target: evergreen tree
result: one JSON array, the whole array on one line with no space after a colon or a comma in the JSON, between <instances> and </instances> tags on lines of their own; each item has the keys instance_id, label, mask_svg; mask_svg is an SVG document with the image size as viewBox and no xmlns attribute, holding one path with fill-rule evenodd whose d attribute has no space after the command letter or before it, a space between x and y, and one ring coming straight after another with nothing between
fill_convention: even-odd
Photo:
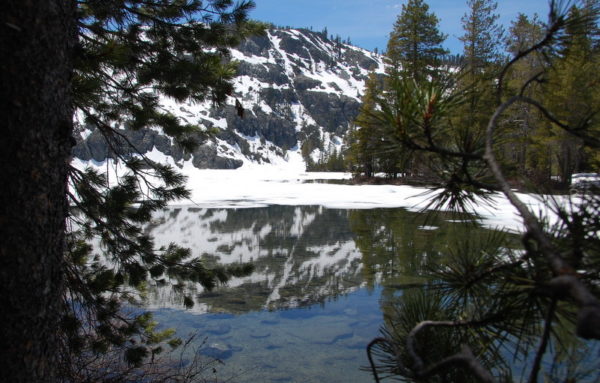
<instances>
[{"instance_id":1,"label":"evergreen tree","mask_svg":"<svg viewBox=\"0 0 600 383\"><path fill-rule=\"evenodd\" d=\"M447 37L438 30L438 19L434 14L429 12L429 5L422 0L410 0L402 6L402 10L395 23L387 45L387 56L389 64L388 75L395 76L401 73L418 81L436 73L441 57L448 52L441 45Z\"/></svg>"},{"instance_id":2,"label":"evergreen tree","mask_svg":"<svg viewBox=\"0 0 600 383\"><path fill-rule=\"evenodd\" d=\"M464 15L462 19L464 34L460 39L464 45L464 57L467 65L470 72L479 73L483 72L489 64L496 62L500 57L501 44L503 37L503 28L497 22L499 15L495 13L497 6L496 0L468 0L467 4L469 8L469 12Z\"/></svg>"},{"instance_id":3,"label":"evergreen tree","mask_svg":"<svg viewBox=\"0 0 600 383\"><path fill-rule=\"evenodd\" d=\"M75 2L66 0L20 1L10 0L0 4L0 79L2 86L0 90L2 131L0 158L0 175L4 183L0 191L1 214L0 219L0 381L22 383L57 381L60 343L59 328L63 313L61 298L64 292L63 262L65 247L65 220L68 213L66 181L70 156L73 106L70 84L73 68L72 56L77 42L76 33Z\"/></svg>"},{"instance_id":4,"label":"evergreen tree","mask_svg":"<svg viewBox=\"0 0 600 383\"><path fill-rule=\"evenodd\" d=\"M495 95L495 83L493 77L500 57L499 52L502 40L503 30L497 23L498 15L494 13L497 5L494 0L468 0L469 11L462 17L463 28L465 33L460 39L464 45L463 71L458 85L468 91L468 101L455 116L455 126L462 131L462 135L469 141L482 143L484 131L489 118L488 111L493 109L497 102Z\"/></svg>"},{"instance_id":5,"label":"evergreen tree","mask_svg":"<svg viewBox=\"0 0 600 383\"><path fill-rule=\"evenodd\" d=\"M536 108L530 105L520 105L511 109L507 116L506 123L507 127L503 139L504 143L503 163L508 174L511 177L527 174L532 184L541 185L550 181L550 165L551 161L548 130L542 116ZM527 15L519 14L516 20L512 22L506 42L506 48L509 54L516 55L543 39L543 25L536 15L530 19ZM547 60L541 52L534 52L513 65L512 69L507 76L507 87L512 94L518 93L522 84L547 68ZM536 82L525 89L524 94L535 99L542 97L544 92L542 84Z\"/></svg>"},{"instance_id":6,"label":"evergreen tree","mask_svg":"<svg viewBox=\"0 0 600 383\"><path fill-rule=\"evenodd\" d=\"M247 35L261 32L263 25L247 20L253 1L208 0L131 0L116 2L85 0L76 2L52 0L35 3L12 1L2 11L2 29L11 26L9 34L2 33L3 71L3 101L12 99L17 107L1 112L10 129L1 173L16 189L3 189L2 203L13 212L2 216L2 286L15 294L3 294L3 343L2 372L5 381L72 381L86 374L91 382L101 379L93 375L105 373L101 367L89 362L116 350L126 368L155 360L163 342L178 345L169 332L156 332L148 315L124 316L119 310L122 301L135 302L146 283L175 283L183 295L187 283L199 283L208 288L249 271L248 265L208 269L200 260L191 258L189 250L174 245L158 249L141 228L156 210L176 199L188 196L184 178L168 166L158 164L140 155L123 134L124 129L160 128L186 151L204 138L200 127L183 123L162 108L164 99L223 102L231 91L236 69L227 52ZM77 113L76 124L100 130L110 149L110 162L128 170L115 180L91 169L80 170L69 166L73 112ZM93 250L88 242L94 237L102 246ZM193 303L189 297L181 297L186 306Z\"/></svg>"},{"instance_id":7,"label":"evergreen tree","mask_svg":"<svg viewBox=\"0 0 600 383\"><path fill-rule=\"evenodd\" d=\"M365 93L362 99L362 106L354 124L354 130L349 133L350 146L348 157L348 161L355 174L359 175L363 173L365 177L372 177L376 171L376 152L378 144L378 120L376 116L376 98L380 91L380 82L374 72L371 72L367 81Z\"/></svg>"},{"instance_id":8,"label":"evergreen tree","mask_svg":"<svg viewBox=\"0 0 600 383\"><path fill-rule=\"evenodd\" d=\"M593 40L595 25L582 23L570 26L566 30L563 49L559 53L559 57L555 60L554 71L549 78L544 90L547 102L555 106L557 110L557 117L568 125L577 127L586 124L590 124L590 133L597 134L600 129L600 120L597 116L598 95L593 87L600 82L600 53L593 50ZM591 171L599 168L593 166L597 160L597 153L584 149L584 143L582 139L567 133L555 125L550 137L552 145L550 152L553 156L552 162L556 164L555 172L564 184L570 184L572 174L577 171ZM580 19L586 12L585 8L571 7L570 16L575 19Z\"/></svg>"},{"instance_id":9,"label":"evergreen tree","mask_svg":"<svg viewBox=\"0 0 600 383\"><path fill-rule=\"evenodd\" d=\"M527 87L523 92L526 96L543 100L557 110L556 114L569 125L577 126L590 117L594 121L593 111L597 96L592 90L598 79L596 75L598 63L598 56L593 47L595 25L580 24L568 25L563 36L561 49L555 52L538 53L529 55L513 65L508 77L507 86L515 93L520 91L520 84L539 73L546 73ZM531 181L539 185L547 185L558 180L566 187L570 182L570 175L575 171L594 171L595 152L583 147L581 139L568 133L556 126L551 130L537 109L529 104L511 108L511 113L506 120L510 128L505 130L505 136L510 153L506 153L504 163L520 173L528 174ZM531 20L521 14L511 27L507 48L512 54L516 54L543 38L543 25L535 18ZM572 19L580 19L585 11L585 4L580 8L574 7L569 11ZM548 58L552 59L552 71L548 70L550 63ZM597 123L592 123L591 130L596 129ZM552 175L558 176L552 181Z\"/></svg>"},{"instance_id":10,"label":"evergreen tree","mask_svg":"<svg viewBox=\"0 0 600 383\"><path fill-rule=\"evenodd\" d=\"M449 246L450 256L428 269L423 284L408 286L402 295L398 294L398 310L388 316L382 337L374 340L368 348L376 382L380 372L397 376L404 381L511 381L511 361L523 361L520 373L529 375L528 382L537 382L540 375L550 376L557 381L573 381L579 378L577 360L571 357L593 344L589 340L600 340L600 295L597 287L600 264L600 244L596 234L599 229L600 194L592 192L573 199L544 199L547 208L558 216L554 223L529 207L514 191L498 159L502 143L497 132L505 129L506 116L522 105L530 106L539 113L538 127L568 136L589 150L598 153L600 145L596 118L599 104L587 105L572 93L557 104L547 97L552 81L563 80L573 86L565 89L567 93L579 87L598 87L598 80L591 83L579 82L558 74L564 57L580 58L589 46L581 28L597 23L600 11L597 4L580 13L579 8L570 10L552 1L548 21L543 27L540 39L532 39L534 44L520 45L515 56L496 72L498 106L487 109L488 121L481 140L474 141L452 123L456 113L462 113L462 105L470 103L471 94L461 86L444 87L434 82L398 82L390 88L394 95L380 101L382 122L402 133L400 144L429 154L446 169L438 173L440 182L429 207L442 207L460 212L477 211L493 192L499 189L523 219L522 251L511 254L505 241L494 237L480 239L471 237ZM529 57L532 63L541 56L547 61L529 76L510 75ZM597 376L597 357L586 360L595 369L592 377ZM593 100L593 95L589 94L582 99ZM539 93L533 86L543 87ZM530 31L536 35L537 26Z\"/></svg>"},{"instance_id":11,"label":"evergreen tree","mask_svg":"<svg viewBox=\"0 0 600 383\"><path fill-rule=\"evenodd\" d=\"M393 88L395 83L402 82L402 78L418 82L428 81L441 76L440 68L442 63L442 58L447 52L441 45L446 37L438 29L438 19L434 14L429 12L429 6L422 0L410 0L402 6L402 10L395 23L388 42L386 55L388 63L386 85L387 89ZM421 155L402 145L398 145L398 137L405 133L387 129L385 124L380 128L381 142L379 146L379 156L378 163L389 176L395 178L398 173L408 175L421 173L422 168L420 165L425 162ZM387 95L394 99L393 90Z\"/></svg>"}]
</instances>

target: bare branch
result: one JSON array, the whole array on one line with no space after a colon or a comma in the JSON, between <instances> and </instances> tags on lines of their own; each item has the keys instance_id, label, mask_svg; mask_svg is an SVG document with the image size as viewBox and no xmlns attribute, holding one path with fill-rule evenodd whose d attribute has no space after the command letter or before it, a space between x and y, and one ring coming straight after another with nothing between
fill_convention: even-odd
<instances>
[{"instance_id":1,"label":"bare branch","mask_svg":"<svg viewBox=\"0 0 600 383\"><path fill-rule=\"evenodd\" d=\"M552 114L539 102L535 100L528 97L523 96L519 96L521 102L528 103L536 108L551 122L572 135L579 138L583 140L586 145L593 148L600 148L600 141L598 138L583 134L580 127L575 128L568 125L562 122Z\"/></svg>"},{"instance_id":2,"label":"bare branch","mask_svg":"<svg viewBox=\"0 0 600 383\"><path fill-rule=\"evenodd\" d=\"M444 370L453 365L461 364L468 368L479 378L484 382L493 383L494 380L490 373L479 363L468 346L463 345L461 352L447 358L431 366L426 368L422 359L416 351L416 335L422 330L428 327L457 327L479 325L483 323L482 321L422 321L415 326L408 335L406 341L406 347L408 352L414 363L414 368L418 377L425 378Z\"/></svg>"},{"instance_id":3,"label":"bare branch","mask_svg":"<svg viewBox=\"0 0 600 383\"><path fill-rule=\"evenodd\" d=\"M575 275L568 275L566 274L553 278L550 282L548 286L555 291L559 293L563 293L567 292L577 303L580 307L577 319L577 335L585 339L596 339L600 340L600 302Z\"/></svg>"},{"instance_id":4,"label":"bare branch","mask_svg":"<svg viewBox=\"0 0 600 383\"><path fill-rule=\"evenodd\" d=\"M471 372L483 382L488 383L494 383L495 381L493 377L477 360L468 346L462 344L461 352L446 358L426 369L419 374L419 378L426 378L444 370L451 366L460 365L471 370Z\"/></svg>"},{"instance_id":5,"label":"bare branch","mask_svg":"<svg viewBox=\"0 0 600 383\"><path fill-rule=\"evenodd\" d=\"M371 369L372 372L376 383L380 383L380 381L376 368L372 355L372 349L376 344L381 343L389 343L389 341L385 338L380 337L373 339L367 346L367 354Z\"/></svg>"},{"instance_id":6,"label":"bare branch","mask_svg":"<svg viewBox=\"0 0 600 383\"><path fill-rule=\"evenodd\" d=\"M524 96L525 91L526 91L529 86L530 85L535 82L539 82L541 81L540 79L543 74L545 74L545 71L541 71L539 72L531 77L531 78L524 83L520 90L519 95Z\"/></svg>"},{"instance_id":7,"label":"bare branch","mask_svg":"<svg viewBox=\"0 0 600 383\"><path fill-rule=\"evenodd\" d=\"M546 35L541 40L527 49L518 52L503 68L498 78L497 99L499 104L503 94L504 78L511 67L513 65L530 54L550 45L557 36L564 28L566 24L564 16L556 17L556 5L553 0L550 5L550 10L549 12L551 25L547 26Z\"/></svg>"},{"instance_id":8,"label":"bare branch","mask_svg":"<svg viewBox=\"0 0 600 383\"><path fill-rule=\"evenodd\" d=\"M497 125L499 118L508 107L519 101L529 103L550 115L544 107L536 101L522 96L514 96L498 107L489 122L486 131L486 149L484 157L502 191L509 201L517 210L522 218L528 234L538 243L540 252L548 261L553 272L557 277L551 281L551 286L559 287L567 291L573 297L580 307L577 326L577 335L587 339L600 339L600 302L587 288L574 274L572 267L563 259L544 231L541 223L529 209L516 195L511 189L502 172L493 152L493 133Z\"/></svg>"},{"instance_id":9,"label":"bare branch","mask_svg":"<svg viewBox=\"0 0 600 383\"><path fill-rule=\"evenodd\" d=\"M539 371L541 364L542 358L545 353L548 343L551 331L552 321L556 308L558 299L556 295L553 298L545 320L545 325L544 330L540 344L534 362L529 378L528 383L536 383L538 377Z\"/></svg>"}]
</instances>

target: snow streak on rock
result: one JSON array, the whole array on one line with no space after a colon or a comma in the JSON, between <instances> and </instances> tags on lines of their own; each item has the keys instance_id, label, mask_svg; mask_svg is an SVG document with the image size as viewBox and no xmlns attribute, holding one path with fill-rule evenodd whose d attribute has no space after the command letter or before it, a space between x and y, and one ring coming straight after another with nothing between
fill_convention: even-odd
<instances>
[{"instance_id":1,"label":"snow streak on rock","mask_svg":"<svg viewBox=\"0 0 600 383\"><path fill-rule=\"evenodd\" d=\"M214 107L210 102L198 103L180 103L166 97L160 98L163 109L178 117L183 122L197 125L203 130L216 129L217 135L190 154L183 153L158 129L125 133L130 141L143 153L158 151L170 157L177 164L191 163L196 168L231 169L248 164L275 164L288 159L290 152L299 151L303 143L310 139L313 159L335 150L340 151L347 129L358 113L366 79L370 71L383 72L383 64L381 56L353 46L332 40L322 34L303 29L270 29L265 36L250 38L231 52L232 60L239 62L238 77L234 80L235 90L224 106ZM101 162L111 156L100 134L78 119L79 132L75 137L78 143L73 154L80 160ZM235 103L240 103L245 111L242 119Z\"/></svg>"}]
</instances>

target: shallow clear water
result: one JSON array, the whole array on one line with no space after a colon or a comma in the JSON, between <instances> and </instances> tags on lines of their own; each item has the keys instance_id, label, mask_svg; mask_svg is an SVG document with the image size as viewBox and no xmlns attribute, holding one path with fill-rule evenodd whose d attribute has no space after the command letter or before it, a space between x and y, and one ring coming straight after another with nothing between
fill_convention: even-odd
<instances>
[{"instance_id":1,"label":"shallow clear water","mask_svg":"<svg viewBox=\"0 0 600 383\"><path fill-rule=\"evenodd\" d=\"M219 380L231 377L237 382L372 382L370 373L360 369L368 365L365 348L369 341L379 335L388 303L398 292L398 285L414 282L422 268L442 257L450 239L471 236L485 230L475 225L470 217L443 214L429 215L413 213L400 209L347 210L316 207L270 206L262 208L240 209L202 209L191 207L170 208L157 215L147 230L151 232L160 246L175 242L190 247L194 256L202 256L210 263L230 264L236 262L253 262L255 269L251 276L232 280L228 284L207 293L197 286L187 286L178 292L165 287L150 289L147 308L151 309L163 327L175 327L182 337L195 332L198 342L206 341L199 353L220 359L225 363L218 367ZM196 301L193 309L185 310L182 303L184 294Z\"/></svg>"},{"instance_id":2,"label":"shallow clear water","mask_svg":"<svg viewBox=\"0 0 600 383\"><path fill-rule=\"evenodd\" d=\"M237 315L223 314L191 315L179 310L158 310L154 316L161 322L177 328L180 334L196 332L208 341L200 353L222 359L225 364L218 367L221 378L233 376L237 382L370 382L371 374L359 368L368 364L364 347L377 333L382 321L378 300L380 289L370 292L363 288L336 300L303 308L273 311L255 311Z\"/></svg>"}]
</instances>

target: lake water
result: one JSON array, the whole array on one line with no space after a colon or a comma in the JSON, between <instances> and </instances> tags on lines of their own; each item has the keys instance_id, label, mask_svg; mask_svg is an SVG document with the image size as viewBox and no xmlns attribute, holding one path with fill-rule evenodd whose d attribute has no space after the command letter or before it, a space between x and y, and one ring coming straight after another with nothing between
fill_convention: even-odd
<instances>
[{"instance_id":1,"label":"lake water","mask_svg":"<svg viewBox=\"0 0 600 383\"><path fill-rule=\"evenodd\" d=\"M370 340L378 336L389 302L402 293L397 286L418 281L419 272L442 257L452 240L478 235L487 231L475 224L471 217L451 215L447 213L421 214L399 209L367 209L361 210L331 209L315 206L270 206L244 209L217 209L190 207L171 207L158 214L147 228L160 246L175 242L191 249L194 256L205 258L208 263L252 262L256 268L251 275L233 280L209 292L197 286L183 286L177 291L166 287L149 289L148 306L163 327L176 327L180 336L196 333L201 354L219 358L224 364L218 366L219 382L231 377L237 382L372 382L370 373L360 369L368 365L365 348ZM186 310L183 305L184 294L194 299L194 307Z\"/></svg>"}]
</instances>

